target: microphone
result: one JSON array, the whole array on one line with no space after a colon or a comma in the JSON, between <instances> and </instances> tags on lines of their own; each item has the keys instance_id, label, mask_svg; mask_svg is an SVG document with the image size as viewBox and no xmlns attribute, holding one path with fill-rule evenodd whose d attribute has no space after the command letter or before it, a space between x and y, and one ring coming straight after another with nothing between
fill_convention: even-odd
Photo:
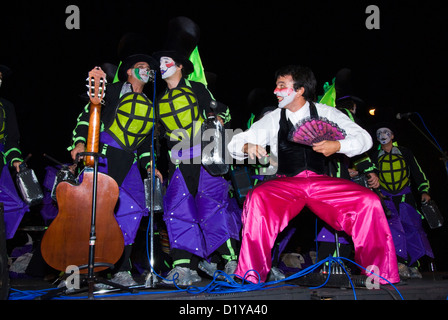
<instances>
[{"instance_id":1,"label":"microphone","mask_svg":"<svg viewBox=\"0 0 448 320\"><path fill-rule=\"evenodd\" d=\"M409 112L407 113L397 113L396 118L397 119L406 119L408 118L416 112Z\"/></svg>"}]
</instances>

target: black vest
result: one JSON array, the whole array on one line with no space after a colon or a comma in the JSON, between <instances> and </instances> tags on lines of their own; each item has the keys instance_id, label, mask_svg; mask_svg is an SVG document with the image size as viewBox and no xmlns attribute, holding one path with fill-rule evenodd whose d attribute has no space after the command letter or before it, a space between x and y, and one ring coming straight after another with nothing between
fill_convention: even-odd
<instances>
[{"instance_id":1,"label":"black vest","mask_svg":"<svg viewBox=\"0 0 448 320\"><path fill-rule=\"evenodd\" d=\"M294 176L305 170L309 170L319 174L327 174L327 159L323 154L313 151L311 146L304 145L289 141L288 136L290 132L294 127L290 120L286 120L286 109L281 109L281 117L279 122L280 126L278 134L278 170L276 174L290 176ZM318 117L317 111L315 105L311 102L309 102L310 112L311 117L317 119Z\"/></svg>"}]
</instances>

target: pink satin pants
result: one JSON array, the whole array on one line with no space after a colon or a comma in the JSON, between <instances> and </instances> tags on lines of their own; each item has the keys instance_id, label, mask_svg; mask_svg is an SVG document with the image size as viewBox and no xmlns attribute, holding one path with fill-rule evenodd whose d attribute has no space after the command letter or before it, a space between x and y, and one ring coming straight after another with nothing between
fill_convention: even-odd
<instances>
[{"instance_id":1,"label":"pink satin pants","mask_svg":"<svg viewBox=\"0 0 448 320\"><path fill-rule=\"evenodd\" d=\"M365 268L372 265L378 267L379 275L392 283L399 283L397 260L392 237L380 200L374 192L353 182L344 179L334 178L309 171L304 171L293 177L286 177L268 181L257 186L247 198L244 205L242 242L236 274L252 282L265 282L271 267L271 251L277 236L300 211L306 206L320 218L336 230L343 231L352 237L355 250L355 262ZM380 284L388 283L380 278Z\"/></svg>"}]
</instances>

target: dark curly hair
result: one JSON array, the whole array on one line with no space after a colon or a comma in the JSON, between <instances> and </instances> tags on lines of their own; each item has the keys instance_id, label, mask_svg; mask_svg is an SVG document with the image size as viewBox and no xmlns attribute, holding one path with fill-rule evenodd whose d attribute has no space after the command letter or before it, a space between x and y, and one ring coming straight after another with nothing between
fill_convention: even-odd
<instances>
[{"instance_id":1,"label":"dark curly hair","mask_svg":"<svg viewBox=\"0 0 448 320\"><path fill-rule=\"evenodd\" d=\"M297 90L303 87L305 90L303 97L308 101L314 101L316 98L316 85L317 81L311 69L307 67L298 65L288 65L277 70L275 74L275 79L278 79L278 77L283 76L291 75L294 82L294 89Z\"/></svg>"}]
</instances>

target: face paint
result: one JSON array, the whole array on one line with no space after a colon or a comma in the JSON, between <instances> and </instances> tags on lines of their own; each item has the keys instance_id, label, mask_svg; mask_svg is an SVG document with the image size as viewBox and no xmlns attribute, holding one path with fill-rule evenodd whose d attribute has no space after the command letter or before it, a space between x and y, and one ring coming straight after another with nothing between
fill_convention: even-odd
<instances>
[{"instance_id":1,"label":"face paint","mask_svg":"<svg viewBox=\"0 0 448 320\"><path fill-rule=\"evenodd\" d=\"M133 73L134 77L143 82L146 83L151 79L153 79L154 75L154 71L149 69L150 68L135 68L133 71Z\"/></svg>"},{"instance_id":2,"label":"face paint","mask_svg":"<svg viewBox=\"0 0 448 320\"><path fill-rule=\"evenodd\" d=\"M176 71L176 67L175 63L173 59L168 57L161 57L160 60L160 68L162 80L169 77L173 75Z\"/></svg>"},{"instance_id":3,"label":"face paint","mask_svg":"<svg viewBox=\"0 0 448 320\"><path fill-rule=\"evenodd\" d=\"M377 139L382 145L388 144L392 139L392 135L393 135L392 131L388 128L379 128L376 133Z\"/></svg>"},{"instance_id":4,"label":"face paint","mask_svg":"<svg viewBox=\"0 0 448 320\"><path fill-rule=\"evenodd\" d=\"M295 97L297 92L292 88L283 88L281 89L276 89L275 88L274 93L277 97L279 102L278 105L279 108L283 108L294 100Z\"/></svg>"}]
</instances>

